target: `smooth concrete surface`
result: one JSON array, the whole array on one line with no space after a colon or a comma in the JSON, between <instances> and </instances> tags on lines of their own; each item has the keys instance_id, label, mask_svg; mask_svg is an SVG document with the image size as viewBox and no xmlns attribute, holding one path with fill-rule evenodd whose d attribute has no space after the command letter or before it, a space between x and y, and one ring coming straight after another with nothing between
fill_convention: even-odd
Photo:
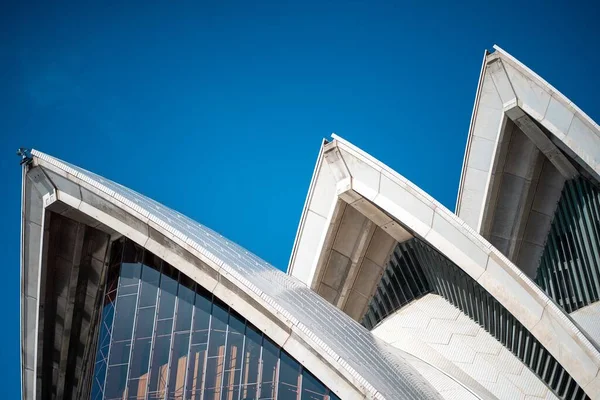
<instances>
[{"instance_id":1,"label":"smooth concrete surface","mask_svg":"<svg viewBox=\"0 0 600 400\"><path fill-rule=\"evenodd\" d=\"M353 319L360 321L366 311L369 302L385 269L385 264L397 241L353 207L342 201L338 203L339 210L334 211L334 222L328 224L329 228L326 233L326 238L319 259L311 287L325 299L343 311Z\"/></svg>"}]
</instances>

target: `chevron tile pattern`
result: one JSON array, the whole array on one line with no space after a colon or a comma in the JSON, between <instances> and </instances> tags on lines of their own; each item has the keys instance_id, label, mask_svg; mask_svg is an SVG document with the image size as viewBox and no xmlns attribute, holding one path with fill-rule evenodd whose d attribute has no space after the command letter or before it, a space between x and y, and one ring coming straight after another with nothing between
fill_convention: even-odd
<instances>
[{"instance_id":1,"label":"chevron tile pattern","mask_svg":"<svg viewBox=\"0 0 600 400\"><path fill-rule=\"evenodd\" d=\"M398 339L408 336L437 353L441 359L445 359L479 383L494 396L501 400L527 400L558 399L551 390L527 367L497 340L476 323L440 296L433 294L428 294L404 307L384 321L373 330L374 334L392 345L406 339ZM414 348L413 356L419 357L419 349ZM440 389L449 390L447 385L440 383ZM438 389L443 396L442 390Z\"/></svg>"}]
</instances>

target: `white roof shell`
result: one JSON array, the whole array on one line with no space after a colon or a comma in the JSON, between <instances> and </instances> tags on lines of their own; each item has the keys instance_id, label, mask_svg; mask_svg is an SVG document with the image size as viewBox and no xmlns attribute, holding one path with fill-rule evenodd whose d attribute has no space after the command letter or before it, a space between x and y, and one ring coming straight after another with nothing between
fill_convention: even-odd
<instances>
[{"instance_id":1,"label":"white roof shell","mask_svg":"<svg viewBox=\"0 0 600 400\"><path fill-rule=\"evenodd\" d=\"M24 399L33 399L36 393L38 308L37 304L39 293L38 274L43 265L41 247L44 211L49 209L70 216L74 211L96 227L117 236L124 235L176 267L224 301L250 321L313 373L326 385L343 399L408 399L439 398L437 393L420 374L402 359L397 352L319 296L298 280L281 272L261 259L206 227L156 202L118 184L40 152L34 150L31 168L23 174L22 285L22 379Z\"/></svg>"},{"instance_id":2,"label":"white roof shell","mask_svg":"<svg viewBox=\"0 0 600 400\"><path fill-rule=\"evenodd\" d=\"M341 201L349 204L389 233L392 237L403 236L407 230L414 235L420 237L451 260L474 279L492 295L528 329L578 383L591 398L600 398L600 352L571 319L533 282L525 274L466 223L411 182L368 154L334 134L333 142L324 144L319 156L298 230L288 269L288 273L311 285L315 285L315 279L322 264L321 253L328 250L328 240Z\"/></svg>"},{"instance_id":3,"label":"white roof shell","mask_svg":"<svg viewBox=\"0 0 600 400\"><path fill-rule=\"evenodd\" d=\"M567 154L590 175L600 182L600 127L570 100L535 73L501 48L494 46L495 52L484 56L467 142L456 207L456 213L471 227L479 232L483 231L490 200L495 194L491 193L501 147L503 133L507 121L517 119L524 114L538 123L552 134L560 150ZM569 175L570 169L547 141L535 143L540 147L549 146L546 154L563 174Z\"/></svg>"}]
</instances>

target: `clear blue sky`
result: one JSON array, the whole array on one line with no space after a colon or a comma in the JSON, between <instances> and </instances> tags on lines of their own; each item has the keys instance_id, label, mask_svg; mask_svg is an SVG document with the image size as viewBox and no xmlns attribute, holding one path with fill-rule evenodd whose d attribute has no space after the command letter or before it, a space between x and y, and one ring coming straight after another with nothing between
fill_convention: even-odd
<instances>
[{"instance_id":1,"label":"clear blue sky","mask_svg":"<svg viewBox=\"0 0 600 400\"><path fill-rule=\"evenodd\" d=\"M0 372L3 398L19 397L19 281L20 171L14 151L20 146L34 147L130 187L202 222L281 268L286 268L321 139L335 132L382 160L453 210L476 87L484 49L497 43L566 94L595 120L600 120L599 37L597 4L579 5L497 1L493 5L480 1L459 6L399 4L354 1L342 3L327 1L268 2L168 2L125 6L104 2L57 5L4 3L1 10L0 72L2 100L0 108L0 162L3 184L0 239L4 257L2 301L4 318L0 338Z\"/></svg>"}]
</instances>

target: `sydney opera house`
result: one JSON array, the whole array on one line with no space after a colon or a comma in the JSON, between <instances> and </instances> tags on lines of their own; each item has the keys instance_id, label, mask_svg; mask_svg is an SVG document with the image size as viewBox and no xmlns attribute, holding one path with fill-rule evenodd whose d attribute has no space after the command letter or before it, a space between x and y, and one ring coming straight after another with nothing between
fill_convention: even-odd
<instances>
[{"instance_id":1,"label":"sydney opera house","mask_svg":"<svg viewBox=\"0 0 600 400\"><path fill-rule=\"evenodd\" d=\"M21 265L21 366L23 399L141 400L350 399L600 399L600 127L562 94L502 49L484 55L467 142L455 211L450 211L401 175L337 135L322 142L286 274L203 225L121 185L34 149L23 158Z\"/></svg>"}]
</instances>

